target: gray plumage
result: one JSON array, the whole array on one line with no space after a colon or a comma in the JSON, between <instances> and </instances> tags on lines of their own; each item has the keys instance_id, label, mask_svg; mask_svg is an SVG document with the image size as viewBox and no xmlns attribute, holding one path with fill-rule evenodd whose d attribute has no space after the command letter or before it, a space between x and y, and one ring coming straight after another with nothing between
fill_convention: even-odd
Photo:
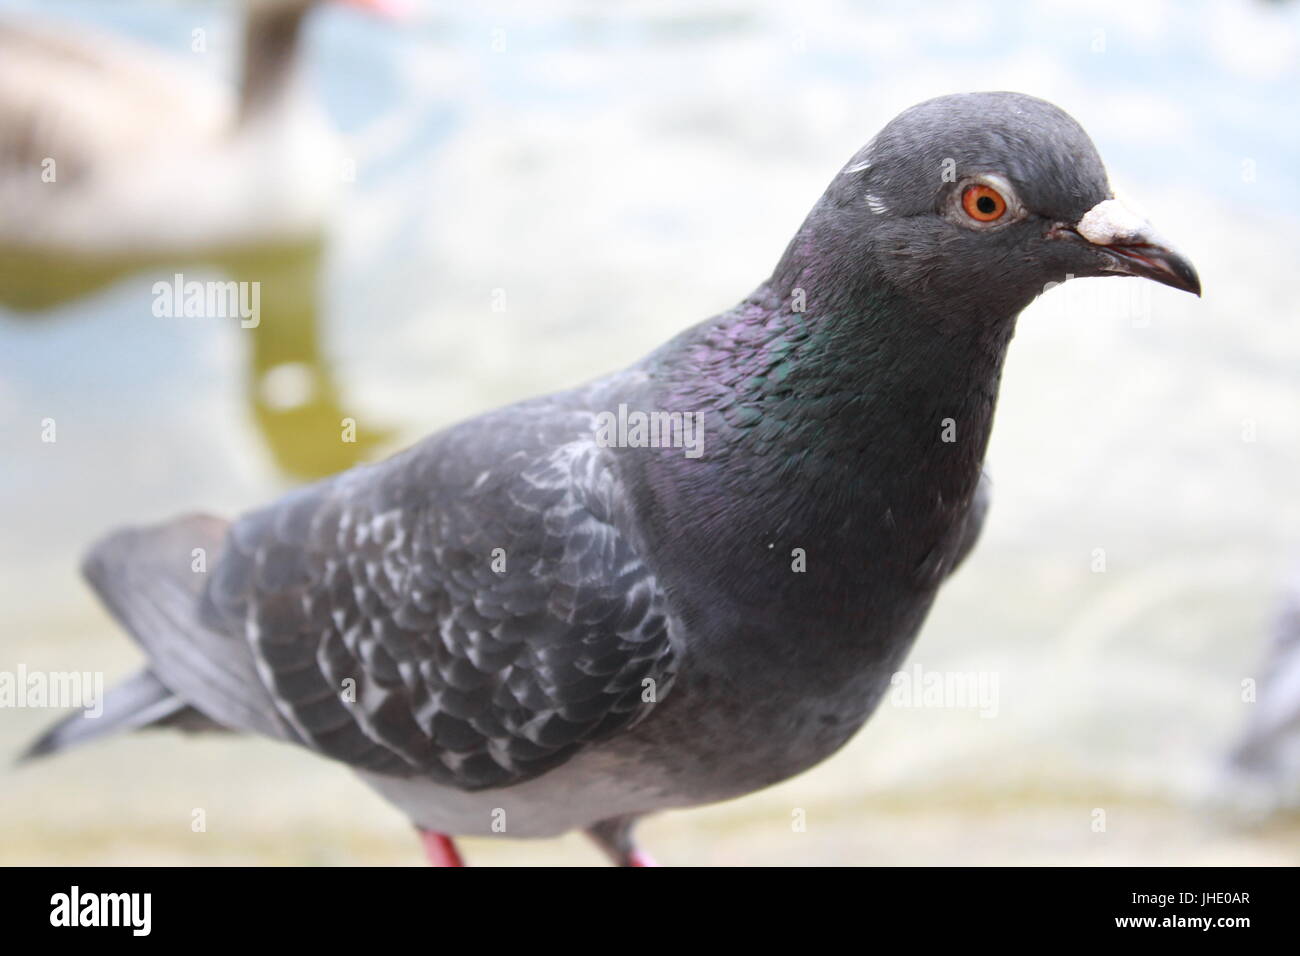
<instances>
[{"instance_id":1,"label":"gray plumage","mask_svg":"<svg viewBox=\"0 0 1300 956\"><path fill-rule=\"evenodd\" d=\"M509 835L545 835L588 826L617 857L638 815L740 795L810 768L844 743L865 721L905 656L942 582L973 548L988 504L982 469L1002 362L1017 313L1051 280L1127 271L1198 292L1191 266L1138 229L1099 244L1074 228L1111 196L1102 166L1084 131L1055 106L1018 94L970 94L929 101L897 117L837 175L766 282L735 308L688 330L633 367L577 389L504 408L437 434L396 457L301 490L229 524L198 517L112 536L91 551L86 576L144 651L158 683L215 724L288 740L350 765L424 827L450 833L490 833L495 809L509 814ZM598 416L621 407L700 415L705 452L696 459L673 447L608 447L598 440ZM1001 222L978 222L961 210L968 187L995 182L1007 201ZM190 570L195 547L209 555L206 574Z\"/></svg>"}]
</instances>

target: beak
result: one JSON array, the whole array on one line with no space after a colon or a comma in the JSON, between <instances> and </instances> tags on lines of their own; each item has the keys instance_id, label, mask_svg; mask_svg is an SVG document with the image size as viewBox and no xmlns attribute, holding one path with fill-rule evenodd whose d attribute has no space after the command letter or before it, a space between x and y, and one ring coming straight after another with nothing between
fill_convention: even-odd
<instances>
[{"instance_id":1,"label":"beak","mask_svg":"<svg viewBox=\"0 0 1300 956\"><path fill-rule=\"evenodd\" d=\"M1143 277L1200 296L1201 286L1197 272L1188 259L1159 237L1145 220L1138 216L1116 199L1107 199L1091 209L1076 225L1058 223L1048 233L1049 238L1062 238L1085 242L1102 254L1101 271Z\"/></svg>"}]
</instances>

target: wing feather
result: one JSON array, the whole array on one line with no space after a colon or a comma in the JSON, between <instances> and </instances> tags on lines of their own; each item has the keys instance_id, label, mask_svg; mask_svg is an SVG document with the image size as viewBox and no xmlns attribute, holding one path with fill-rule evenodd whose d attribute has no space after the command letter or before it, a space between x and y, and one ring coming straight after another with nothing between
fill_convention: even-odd
<instances>
[{"instance_id":1,"label":"wing feather","mask_svg":"<svg viewBox=\"0 0 1300 956\"><path fill-rule=\"evenodd\" d=\"M381 773L424 776L465 789L510 785L547 771L585 744L631 725L649 713L642 682L652 680L659 700L672 682L673 656L664 596L630 536L618 481L605 452L595 444L588 414L541 406L518 406L434 437L399 457L311 487L234 522L207 593L210 616L230 633L242 633L281 716L306 745L326 755Z\"/></svg>"}]
</instances>

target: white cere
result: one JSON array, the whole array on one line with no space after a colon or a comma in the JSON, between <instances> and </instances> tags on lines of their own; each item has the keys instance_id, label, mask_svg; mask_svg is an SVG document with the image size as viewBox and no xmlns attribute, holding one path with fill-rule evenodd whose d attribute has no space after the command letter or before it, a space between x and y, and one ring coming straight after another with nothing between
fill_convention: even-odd
<instances>
[{"instance_id":1,"label":"white cere","mask_svg":"<svg viewBox=\"0 0 1300 956\"><path fill-rule=\"evenodd\" d=\"M1108 199L1095 206L1084 215L1075 228L1077 232L1090 242L1095 244L1106 245L1132 238L1141 233L1146 226L1146 221L1116 199Z\"/></svg>"}]
</instances>

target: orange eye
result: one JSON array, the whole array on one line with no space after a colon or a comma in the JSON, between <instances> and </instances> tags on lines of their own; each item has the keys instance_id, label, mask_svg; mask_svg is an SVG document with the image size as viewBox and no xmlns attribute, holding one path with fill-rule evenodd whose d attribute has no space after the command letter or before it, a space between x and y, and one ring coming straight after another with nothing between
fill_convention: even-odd
<instances>
[{"instance_id":1,"label":"orange eye","mask_svg":"<svg viewBox=\"0 0 1300 956\"><path fill-rule=\"evenodd\" d=\"M1006 202L998 191L987 185L977 184L965 187L962 196L962 204L965 211L971 218L981 222L993 222L1002 217L1006 210Z\"/></svg>"}]
</instances>

